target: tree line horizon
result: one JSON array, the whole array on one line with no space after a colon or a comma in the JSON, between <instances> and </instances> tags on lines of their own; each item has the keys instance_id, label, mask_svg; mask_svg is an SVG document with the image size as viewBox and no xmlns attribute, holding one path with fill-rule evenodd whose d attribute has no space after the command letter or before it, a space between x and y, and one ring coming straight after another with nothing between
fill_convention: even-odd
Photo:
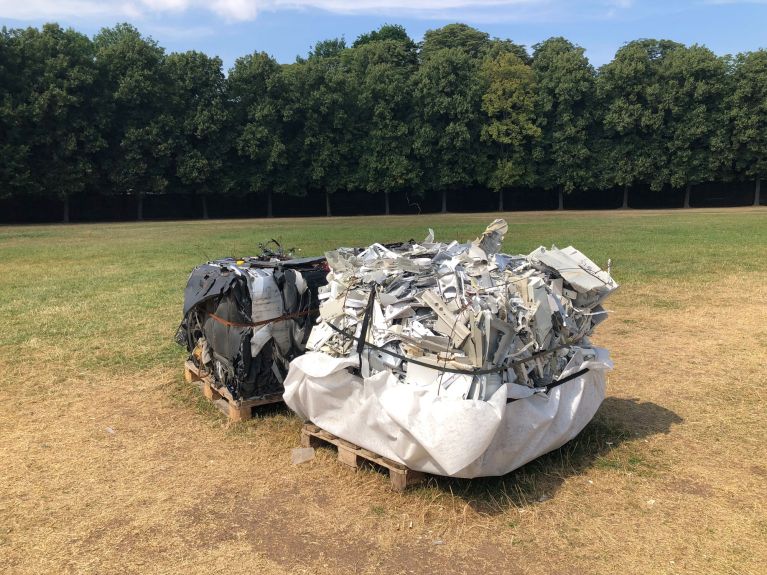
<instances>
[{"instance_id":1,"label":"tree line horizon","mask_svg":"<svg viewBox=\"0 0 767 575\"><path fill-rule=\"evenodd\" d=\"M767 50L720 56L698 43L689 46L669 40L643 39L626 42L609 62L595 69L582 48L559 36L526 47L458 23L427 31L420 43L411 39L402 26L387 24L348 43L343 38L318 41L306 56L284 65L260 51L238 58L226 75L220 58L195 51L167 53L157 42L126 23L103 29L92 38L56 23L37 28L1 29L0 46L0 199L39 198L61 203L62 219L69 222L69 199L77 194L134 195L139 220L145 194L181 193L200 197L207 218L207 197L255 195L263 200L271 217L273 193L296 197L322 193L330 215L330 200L351 193L383 194L387 214L390 193L404 191L415 197L441 192L444 212L448 193L537 189L558 192L560 209L566 193L621 189L626 207L630 188L643 185L660 194L684 188L687 207L691 186L711 182L754 182L754 204L760 204L760 181L767 173ZM503 193L498 193L498 209L503 209Z\"/></svg>"}]
</instances>

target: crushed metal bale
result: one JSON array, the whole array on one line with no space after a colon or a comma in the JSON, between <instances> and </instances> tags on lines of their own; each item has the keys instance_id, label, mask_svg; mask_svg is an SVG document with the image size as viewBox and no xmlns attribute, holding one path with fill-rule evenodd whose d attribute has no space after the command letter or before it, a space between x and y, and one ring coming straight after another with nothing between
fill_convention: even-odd
<instances>
[{"instance_id":1,"label":"crushed metal bale","mask_svg":"<svg viewBox=\"0 0 767 575\"><path fill-rule=\"evenodd\" d=\"M436 243L432 229L424 241L393 245L374 244L364 249L341 248L327 253L328 284L319 290L320 316L306 343L307 353L293 360L285 383L284 401L303 418L344 439L422 472L459 477L502 475L572 439L591 420L605 396L606 371L612 367L607 350L593 346L588 336L608 316L602 302L619 286L610 275L575 248L539 248L527 255L509 255L499 252L509 225L497 219L473 242Z\"/></svg>"},{"instance_id":2,"label":"crushed metal bale","mask_svg":"<svg viewBox=\"0 0 767 575\"><path fill-rule=\"evenodd\" d=\"M303 353L316 316L318 288L325 283L327 271L325 258L288 258L282 254L264 249L261 256L238 259L229 258L212 261L197 267L192 271L185 289L183 319L176 333L176 341L187 348L190 360L204 373L212 374L216 387L226 387L235 399L252 399L282 393L282 384L292 359Z\"/></svg>"}]
</instances>

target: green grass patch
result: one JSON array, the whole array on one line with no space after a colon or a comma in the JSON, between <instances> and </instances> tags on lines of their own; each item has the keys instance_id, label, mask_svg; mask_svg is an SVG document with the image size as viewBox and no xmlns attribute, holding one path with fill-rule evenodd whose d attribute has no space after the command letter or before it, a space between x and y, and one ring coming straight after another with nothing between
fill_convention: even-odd
<instances>
[{"instance_id":1,"label":"green grass patch","mask_svg":"<svg viewBox=\"0 0 767 575\"><path fill-rule=\"evenodd\" d=\"M8 227L0 229L0 312L6 324L0 335L0 348L6 354L24 357L32 342L39 348L55 348L85 370L111 370L121 374L180 362L184 352L173 343L173 334L179 321L184 289L191 268L212 258L257 253L259 244L275 238L287 246L299 248L302 255L316 255L339 246L363 246L375 241L388 242L423 238L431 226L439 240L471 240L498 214L447 215L176 222L164 222ZM622 284L638 284L660 279L697 283L716 282L720 275L766 268L767 254L767 211L744 212L596 213L505 214L511 226L503 249L512 253L526 253L541 245L575 245L603 267L611 257L615 276ZM676 309L680 302L666 298L652 300L651 305L660 309Z\"/></svg>"}]
</instances>

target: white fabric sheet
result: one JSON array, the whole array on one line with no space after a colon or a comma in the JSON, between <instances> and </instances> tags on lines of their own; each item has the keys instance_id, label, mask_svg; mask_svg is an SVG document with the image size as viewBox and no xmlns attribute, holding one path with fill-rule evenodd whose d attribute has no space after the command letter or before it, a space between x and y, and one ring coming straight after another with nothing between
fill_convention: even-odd
<instances>
[{"instance_id":1,"label":"white fabric sheet","mask_svg":"<svg viewBox=\"0 0 767 575\"><path fill-rule=\"evenodd\" d=\"M352 375L347 368L357 366L357 359L332 357L323 353L310 352L293 360L285 383L284 400L299 416L344 439L417 470L434 474L466 478L503 475L546 453L559 447L577 435L593 417L605 396L606 371L612 367L607 350L599 348L577 350L560 379L588 367L588 372L551 390L548 394L538 393L507 404L507 398L523 395L519 389L509 390L505 383L488 401L459 399L433 385L423 386L401 383L387 370L365 379Z\"/></svg>"}]
</instances>

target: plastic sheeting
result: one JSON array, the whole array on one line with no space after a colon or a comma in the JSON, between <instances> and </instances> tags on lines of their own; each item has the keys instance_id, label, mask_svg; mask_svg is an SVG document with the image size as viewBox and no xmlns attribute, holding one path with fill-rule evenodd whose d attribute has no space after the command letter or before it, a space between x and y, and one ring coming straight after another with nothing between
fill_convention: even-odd
<instances>
[{"instance_id":1,"label":"plastic sheeting","mask_svg":"<svg viewBox=\"0 0 767 575\"><path fill-rule=\"evenodd\" d=\"M442 475L466 478L503 475L546 453L559 447L576 436L593 417L605 396L606 371L612 367L607 351L600 348L580 349L570 361L561 378L588 368L586 373L547 392L536 392L525 386L504 383L488 400L473 400L441 395L437 386L403 385L391 372L383 371L364 379L351 373L348 369L360 367L354 358L335 358L323 353L311 352L293 360L289 374L284 383L286 403L301 417L346 440L419 471ZM515 392L528 396L509 403L506 398ZM508 386L525 389L509 390Z\"/></svg>"}]
</instances>

